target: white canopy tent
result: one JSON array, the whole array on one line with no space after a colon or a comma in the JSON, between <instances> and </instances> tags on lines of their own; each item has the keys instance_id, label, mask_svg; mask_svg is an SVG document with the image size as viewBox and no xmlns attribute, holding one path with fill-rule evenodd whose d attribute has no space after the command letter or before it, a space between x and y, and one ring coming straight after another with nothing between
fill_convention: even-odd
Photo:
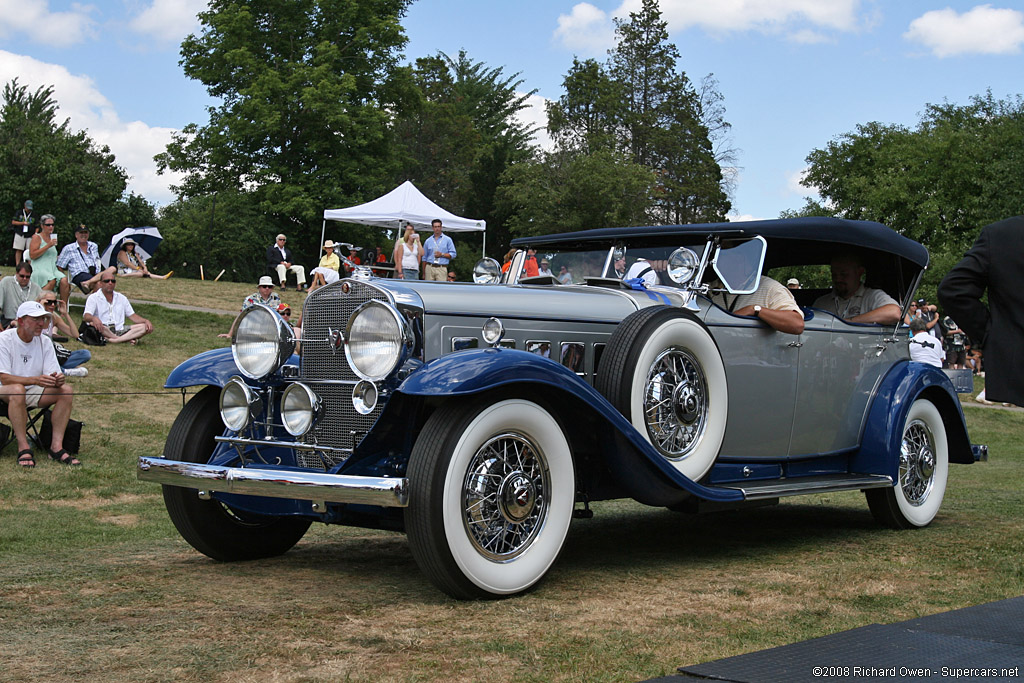
<instances>
[{"instance_id":1,"label":"white canopy tent","mask_svg":"<svg viewBox=\"0 0 1024 683\"><path fill-rule=\"evenodd\" d=\"M412 224L416 230L431 230L431 220L440 219L446 232L460 232L475 231L484 232L484 249L486 245L486 222L481 219L470 219L457 216L441 208L427 198L408 180L390 192L369 202L348 208L325 210L321 242L323 243L327 220L377 226L400 230L408 223Z\"/></svg>"}]
</instances>

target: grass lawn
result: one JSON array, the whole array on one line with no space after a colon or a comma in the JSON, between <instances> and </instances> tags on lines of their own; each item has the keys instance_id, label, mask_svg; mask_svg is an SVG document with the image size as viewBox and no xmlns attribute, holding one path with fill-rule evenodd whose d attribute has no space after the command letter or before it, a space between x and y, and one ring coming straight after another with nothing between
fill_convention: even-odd
<instances>
[{"instance_id":1,"label":"grass lawn","mask_svg":"<svg viewBox=\"0 0 1024 683\"><path fill-rule=\"evenodd\" d=\"M169 523L158 487L135 480L135 459L159 451L183 398L160 387L170 368L199 351L228 344L215 335L228 329L232 316L137 306L157 327L140 347L95 347L88 378L75 379L75 417L84 421L82 468L71 469L41 458L33 471L16 467L13 444L0 457L0 681L340 681L630 681L671 674L675 667L775 646L874 623L887 623L1019 595L1024 591L1024 412L964 405L973 441L991 446L990 462L951 466L945 504L929 528L897 533L874 524L862 495L853 492L787 500L775 507L692 517L623 500L594 504L595 518L573 521L564 553L536 592L503 601L459 603L443 596L420 575L400 534L315 525L293 551L277 559L230 564L215 563L188 547ZM254 286L172 279L166 282L120 280L117 288L134 298L233 310ZM302 295L287 291L284 301L299 306Z\"/></svg>"}]
</instances>

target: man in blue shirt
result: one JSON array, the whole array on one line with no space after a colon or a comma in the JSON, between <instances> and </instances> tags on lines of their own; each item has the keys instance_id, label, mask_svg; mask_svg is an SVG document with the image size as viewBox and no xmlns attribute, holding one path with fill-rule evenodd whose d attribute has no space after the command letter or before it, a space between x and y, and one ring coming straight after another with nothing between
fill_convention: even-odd
<instances>
[{"instance_id":1,"label":"man in blue shirt","mask_svg":"<svg viewBox=\"0 0 1024 683\"><path fill-rule=\"evenodd\" d=\"M96 243L89 241L89 230L83 223L75 231L75 242L67 245L61 250L56 262L57 268L66 271L70 282L78 286L84 294L88 295L100 289L101 280L116 277L116 268L113 266L103 269Z\"/></svg>"},{"instance_id":2,"label":"man in blue shirt","mask_svg":"<svg viewBox=\"0 0 1024 683\"><path fill-rule=\"evenodd\" d=\"M455 246L451 238L442 234L442 220L434 219L431 223L434 234L426 240L423 246L424 280L446 281L448 272L448 263L456 257Z\"/></svg>"}]
</instances>

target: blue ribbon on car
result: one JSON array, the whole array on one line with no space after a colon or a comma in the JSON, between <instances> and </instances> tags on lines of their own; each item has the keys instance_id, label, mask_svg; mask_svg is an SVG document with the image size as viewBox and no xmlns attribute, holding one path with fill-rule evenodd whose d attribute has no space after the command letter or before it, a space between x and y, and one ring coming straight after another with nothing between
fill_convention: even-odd
<instances>
[{"instance_id":1,"label":"blue ribbon on car","mask_svg":"<svg viewBox=\"0 0 1024 683\"><path fill-rule=\"evenodd\" d=\"M660 293L647 290L644 280L641 278L632 278L628 279L624 279L623 283L633 290L645 292L649 298L664 305L671 305L670 299L665 295Z\"/></svg>"}]
</instances>

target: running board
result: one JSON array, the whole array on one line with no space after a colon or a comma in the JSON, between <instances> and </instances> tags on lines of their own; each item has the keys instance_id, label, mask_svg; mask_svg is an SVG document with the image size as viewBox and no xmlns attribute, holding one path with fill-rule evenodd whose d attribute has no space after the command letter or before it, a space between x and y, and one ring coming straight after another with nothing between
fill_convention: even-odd
<instances>
[{"instance_id":1,"label":"running board","mask_svg":"<svg viewBox=\"0 0 1024 683\"><path fill-rule=\"evenodd\" d=\"M743 494L745 500L758 500L790 496L863 489L892 487L894 483L890 477L882 475L834 475L742 482L732 482L716 485L711 488L738 490Z\"/></svg>"}]
</instances>

